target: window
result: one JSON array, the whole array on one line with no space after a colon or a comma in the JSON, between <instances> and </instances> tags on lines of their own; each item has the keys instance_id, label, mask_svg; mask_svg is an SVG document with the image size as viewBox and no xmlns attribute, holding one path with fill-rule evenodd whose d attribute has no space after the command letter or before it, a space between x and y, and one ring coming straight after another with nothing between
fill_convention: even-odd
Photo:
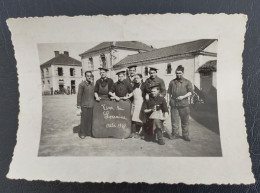
<instances>
[{"instance_id":1,"label":"window","mask_svg":"<svg viewBox=\"0 0 260 193\"><path fill-rule=\"evenodd\" d=\"M44 73L43 69L41 69L41 73L42 79L44 77Z\"/></svg>"},{"instance_id":2,"label":"window","mask_svg":"<svg viewBox=\"0 0 260 193\"><path fill-rule=\"evenodd\" d=\"M63 68L62 67L58 67L58 76L63 76Z\"/></svg>"},{"instance_id":3,"label":"window","mask_svg":"<svg viewBox=\"0 0 260 193\"><path fill-rule=\"evenodd\" d=\"M46 81L49 83L47 84L50 84L50 80Z\"/></svg>"},{"instance_id":4,"label":"window","mask_svg":"<svg viewBox=\"0 0 260 193\"><path fill-rule=\"evenodd\" d=\"M43 79L42 83L45 84L45 81Z\"/></svg>"},{"instance_id":5,"label":"window","mask_svg":"<svg viewBox=\"0 0 260 193\"><path fill-rule=\"evenodd\" d=\"M167 71L166 69L167 73L167 74L171 74L172 72L172 70L171 63L168 63L167 66Z\"/></svg>"},{"instance_id":6,"label":"window","mask_svg":"<svg viewBox=\"0 0 260 193\"><path fill-rule=\"evenodd\" d=\"M126 69L126 74L127 78L129 75L129 71L130 70Z\"/></svg>"},{"instance_id":7,"label":"window","mask_svg":"<svg viewBox=\"0 0 260 193\"><path fill-rule=\"evenodd\" d=\"M91 56L89 59L89 68L92 69L94 68L93 59Z\"/></svg>"},{"instance_id":8,"label":"window","mask_svg":"<svg viewBox=\"0 0 260 193\"><path fill-rule=\"evenodd\" d=\"M100 55L101 61L101 65L102 67L106 67L106 58L104 54L102 54Z\"/></svg>"},{"instance_id":9,"label":"window","mask_svg":"<svg viewBox=\"0 0 260 193\"><path fill-rule=\"evenodd\" d=\"M70 76L74 76L75 74L75 69L74 68L70 68Z\"/></svg>"},{"instance_id":10,"label":"window","mask_svg":"<svg viewBox=\"0 0 260 193\"><path fill-rule=\"evenodd\" d=\"M50 75L49 74L49 71L47 67L46 69L46 76Z\"/></svg>"},{"instance_id":11,"label":"window","mask_svg":"<svg viewBox=\"0 0 260 193\"><path fill-rule=\"evenodd\" d=\"M83 76L83 69L81 69L81 76Z\"/></svg>"},{"instance_id":12,"label":"window","mask_svg":"<svg viewBox=\"0 0 260 193\"><path fill-rule=\"evenodd\" d=\"M149 73L147 65L145 68L144 75L147 76L148 76Z\"/></svg>"}]
</instances>

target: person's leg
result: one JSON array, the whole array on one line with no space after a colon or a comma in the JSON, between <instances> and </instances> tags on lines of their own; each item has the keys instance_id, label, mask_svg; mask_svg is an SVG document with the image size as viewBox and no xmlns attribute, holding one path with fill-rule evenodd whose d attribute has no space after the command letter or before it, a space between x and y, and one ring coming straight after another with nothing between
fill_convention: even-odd
<instances>
[{"instance_id":1,"label":"person's leg","mask_svg":"<svg viewBox=\"0 0 260 193\"><path fill-rule=\"evenodd\" d=\"M180 108L179 111L180 116L181 120L182 134L184 140L189 141L190 141L189 134L189 121L190 111L189 107L182 107L184 108Z\"/></svg>"},{"instance_id":2,"label":"person's leg","mask_svg":"<svg viewBox=\"0 0 260 193\"><path fill-rule=\"evenodd\" d=\"M86 121L86 130L85 132L87 136L92 136L92 126L93 112L93 108L86 108L86 119L85 117Z\"/></svg>"},{"instance_id":3,"label":"person's leg","mask_svg":"<svg viewBox=\"0 0 260 193\"><path fill-rule=\"evenodd\" d=\"M145 131L144 129L145 133L145 140L148 141L152 141L153 139L153 120L152 119L148 119L145 125Z\"/></svg>"},{"instance_id":4,"label":"person's leg","mask_svg":"<svg viewBox=\"0 0 260 193\"><path fill-rule=\"evenodd\" d=\"M87 108L82 107L81 110L81 118L80 129L78 134L80 138L85 138L86 134L86 130L87 124L86 120L87 112Z\"/></svg>"},{"instance_id":5,"label":"person's leg","mask_svg":"<svg viewBox=\"0 0 260 193\"><path fill-rule=\"evenodd\" d=\"M175 137L179 137L179 112L177 108L175 107L171 107L171 119L172 131L172 135Z\"/></svg>"},{"instance_id":6,"label":"person's leg","mask_svg":"<svg viewBox=\"0 0 260 193\"><path fill-rule=\"evenodd\" d=\"M161 120L157 119L155 119L154 122L155 133L157 134L158 142L158 144L163 145L165 144L163 137L162 129L163 125Z\"/></svg>"}]
</instances>

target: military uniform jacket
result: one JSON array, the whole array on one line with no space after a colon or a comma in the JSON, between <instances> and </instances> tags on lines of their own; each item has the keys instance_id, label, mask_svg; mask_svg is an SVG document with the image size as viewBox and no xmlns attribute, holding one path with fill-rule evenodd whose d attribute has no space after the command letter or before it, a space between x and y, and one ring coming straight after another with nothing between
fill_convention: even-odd
<instances>
[{"instance_id":1,"label":"military uniform jacket","mask_svg":"<svg viewBox=\"0 0 260 193\"><path fill-rule=\"evenodd\" d=\"M176 100L177 97L185 95L189 92L193 93L193 88L192 83L188 80L184 78L183 78L179 80L177 79L173 79L169 84L168 93L170 96L170 104L171 106L182 107L188 106L189 104L188 98L186 98L182 100Z\"/></svg>"},{"instance_id":2,"label":"military uniform jacket","mask_svg":"<svg viewBox=\"0 0 260 193\"><path fill-rule=\"evenodd\" d=\"M160 78L159 77L155 77L154 79L149 78L147 79L146 80L144 84L145 86L144 91L144 95L146 94L150 94L151 90L150 91L150 86L155 84L159 84L160 89L160 93L164 98L166 95L166 90L164 81Z\"/></svg>"}]
</instances>

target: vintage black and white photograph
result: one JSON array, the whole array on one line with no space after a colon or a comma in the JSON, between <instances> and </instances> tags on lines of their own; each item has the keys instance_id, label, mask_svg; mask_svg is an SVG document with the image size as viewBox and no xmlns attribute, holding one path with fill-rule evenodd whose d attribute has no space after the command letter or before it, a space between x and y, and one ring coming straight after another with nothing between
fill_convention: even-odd
<instances>
[{"instance_id":1,"label":"vintage black and white photograph","mask_svg":"<svg viewBox=\"0 0 260 193\"><path fill-rule=\"evenodd\" d=\"M8 19L7 24L11 31L17 65L19 89L19 128L17 134L17 142L7 178L14 179L38 180L76 182L94 182L165 183L208 184L253 183L253 179L246 135L242 90L242 58L247 17L242 14L231 15L221 14L200 14L196 15L184 14L152 14L150 15L81 16L69 17L65 16L55 17Z\"/></svg>"},{"instance_id":2,"label":"vintage black and white photograph","mask_svg":"<svg viewBox=\"0 0 260 193\"><path fill-rule=\"evenodd\" d=\"M42 128L38 156L171 156L200 157L217 157L222 156L218 117L217 90L217 61L218 39L195 39L191 40L145 41L111 41L83 43L61 43L37 44L39 54L42 86Z\"/></svg>"}]
</instances>

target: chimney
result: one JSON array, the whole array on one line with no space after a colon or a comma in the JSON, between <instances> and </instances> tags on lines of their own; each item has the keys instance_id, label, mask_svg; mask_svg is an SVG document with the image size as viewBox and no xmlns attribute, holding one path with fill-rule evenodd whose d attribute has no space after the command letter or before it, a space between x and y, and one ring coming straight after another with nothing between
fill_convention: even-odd
<instances>
[{"instance_id":1,"label":"chimney","mask_svg":"<svg viewBox=\"0 0 260 193\"><path fill-rule=\"evenodd\" d=\"M59 55L59 51L54 51L55 55L55 57Z\"/></svg>"},{"instance_id":2,"label":"chimney","mask_svg":"<svg viewBox=\"0 0 260 193\"><path fill-rule=\"evenodd\" d=\"M69 52L68 51L64 51L64 55L69 56Z\"/></svg>"}]
</instances>

